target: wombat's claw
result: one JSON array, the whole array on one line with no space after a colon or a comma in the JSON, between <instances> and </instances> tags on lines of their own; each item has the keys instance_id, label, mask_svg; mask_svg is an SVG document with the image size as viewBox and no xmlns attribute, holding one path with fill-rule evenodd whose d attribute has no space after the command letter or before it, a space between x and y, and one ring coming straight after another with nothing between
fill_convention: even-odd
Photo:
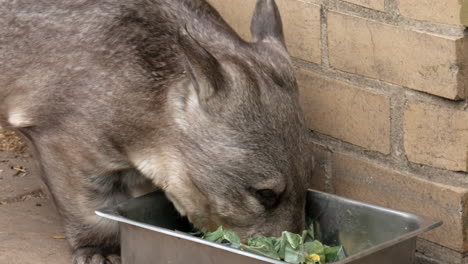
<instances>
[{"instance_id":1,"label":"wombat's claw","mask_svg":"<svg viewBox=\"0 0 468 264\"><path fill-rule=\"evenodd\" d=\"M82 248L74 251L73 256L73 264L121 264L121 260L120 256L115 254L103 255L101 251L97 248Z\"/></svg>"}]
</instances>

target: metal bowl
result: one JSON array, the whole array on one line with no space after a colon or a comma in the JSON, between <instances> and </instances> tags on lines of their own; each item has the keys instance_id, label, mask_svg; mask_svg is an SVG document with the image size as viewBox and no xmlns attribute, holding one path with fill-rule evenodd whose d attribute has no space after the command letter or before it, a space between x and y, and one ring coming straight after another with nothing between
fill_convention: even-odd
<instances>
[{"instance_id":1,"label":"metal bowl","mask_svg":"<svg viewBox=\"0 0 468 264\"><path fill-rule=\"evenodd\" d=\"M319 222L323 243L330 245L343 245L349 257L334 263L341 264L347 263L360 264L413 264L416 244L416 236L441 225L442 221L434 221L412 214L372 205L317 191L309 190L307 194L306 215ZM185 233L193 230L186 218L180 216L172 204L162 192L157 192L127 201L114 207L102 209L96 212L100 216L120 222L122 260L124 264L146 264L155 263L186 264L190 263L211 264L219 263L228 264L235 264L286 263L222 245L203 240Z\"/></svg>"}]
</instances>

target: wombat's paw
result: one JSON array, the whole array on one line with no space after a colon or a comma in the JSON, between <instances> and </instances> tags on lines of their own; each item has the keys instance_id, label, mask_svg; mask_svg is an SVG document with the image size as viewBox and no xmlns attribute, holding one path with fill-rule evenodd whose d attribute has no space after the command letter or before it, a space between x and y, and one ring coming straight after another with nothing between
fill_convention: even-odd
<instances>
[{"instance_id":1,"label":"wombat's paw","mask_svg":"<svg viewBox=\"0 0 468 264\"><path fill-rule=\"evenodd\" d=\"M76 250L75 250L73 254L73 264L121 264L121 260L120 256L115 254L111 254L107 255L103 254L101 250L97 248L81 248Z\"/></svg>"}]
</instances>

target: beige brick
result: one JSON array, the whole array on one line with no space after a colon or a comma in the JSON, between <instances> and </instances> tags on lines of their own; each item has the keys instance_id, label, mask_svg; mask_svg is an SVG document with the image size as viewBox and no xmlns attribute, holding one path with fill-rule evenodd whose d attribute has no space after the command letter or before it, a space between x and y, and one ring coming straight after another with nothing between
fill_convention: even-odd
<instances>
[{"instance_id":1,"label":"beige brick","mask_svg":"<svg viewBox=\"0 0 468 264\"><path fill-rule=\"evenodd\" d=\"M333 186L338 195L390 208L418 214L436 220L441 220L445 223L441 227L420 236L425 239L461 252L468 250L467 237L462 234L468 227L468 212L464 210L463 204L468 196L468 189L436 183L421 179L415 176L397 172L345 154L335 153L333 157Z\"/></svg>"},{"instance_id":2,"label":"beige brick","mask_svg":"<svg viewBox=\"0 0 468 264\"><path fill-rule=\"evenodd\" d=\"M464 111L459 111L421 103L410 103L407 108L404 117L404 143L408 159L413 162L456 171L468 171L468 112Z\"/></svg>"},{"instance_id":3,"label":"beige brick","mask_svg":"<svg viewBox=\"0 0 468 264\"><path fill-rule=\"evenodd\" d=\"M314 130L368 149L381 152L387 154L390 152L390 99L386 96L370 92L366 90L310 72L303 70L299 70L297 74L301 94L300 98L302 106L306 116L306 120L309 127Z\"/></svg>"},{"instance_id":4,"label":"beige brick","mask_svg":"<svg viewBox=\"0 0 468 264\"><path fill-rule=\"evenodd\" d=\"M449 24L453 24L462 25L462 5L468 5L468 0L447 0L443 1L439 0L399 0L399 5L400 13L404 16L419 20L423 20Z\"/></svg>"},{"instance_id":5,"label":"beige brick","mask_svg":"<svg viewBox=\"0 0 468 264\"><path fill-rule=\"evenodd\" d=\"M459 65L458 80L460 87L464 87L465 91L464 90L465 98L468 98L468 36L461 40L462 41L457 41L457 57L459 62L458 65ZM468 4L467 6L467 25L468 23Z\"/></svg>"},{"instance_id":6,"label":"beige brick","mask_svg":"<svg viewBox=\"0 0 468 264\"><path fill-rule=\"evenodd\" d=\"M464 226L463 235L465 238L464 246L465 252L468 251L468 195L465 195L463 202L462 201L464 216ZM468 263L468 254L466 254L465 257L466 262L463 263Z\"/></svg>"},{"instance_id":7,"label":"beige brick","mask_svg":"<svg viewBox=\"0 0 468 264\"><path fill-rule=\"evenodd\" d=\"M314 167L312 171L309 188L325 192L330 191L329 186L329 180L330 176L329 173L330 169L329 167L330 153L325 146L311 143L310 147L312 151L314 159Z\"/></svg>"},{"instance_id":8,"label":"beige brick","mask_svg":"<svg viewBox=\"0 0 468 264\"><path fill-rule=\"evenodd\" d=\"M251 40L250 28L250 24L251 20L255 7L256 0L208 0L208 1L223 17L230 26L243 38L247 40Z\"/></svg>"},{"instance_id":9,"label":"beige brick","mask_svg":"<svg viewBox=\"0 0 468 264\"><path fill-rule=\"evenodd\" d=\"M385 7L384 0L343 0L347 2L348 2L362 6L373 9L377 10L384 11Z\"/></svg>"},{"instance_id":10,"label":"beige brick","mask_svg":"<svg viewBox=\"0 0 468 264\"><path fill-rule=\"evenodd\" d=\"M321 37L320 12L320 6L302 1L298 0L276 0L282 17L286 41L290 55L301 59L316 63L321 63L321 54L320 41ZM246 40L251 40L250 27L250 22L255 6L256 0L208 0L221 14L232 27Z\"/></svg>"},{"instance_id":11,"label":"beige brick","mask_svg":"<svg viewBox=\"0 0 468 264\"><path fill-rule=\"evenodd\" d=\"M463 69L468 67L468 61L459 52L468 49L468 42L461 38L423 33L370 20L337 12L329 12L328 23L330 62L333 67L341 70L395 83L407 87L451 99L465 98L467 95L465 90L468 77Z\"/></svg>"},{"instance_id":12,"label":"beige brick","mask_svg":"<svg viewBox=\"0 0 468 264\"><path fill-rule=\"evenodd\" d=\"M321 63L321 29L320 6L297 0L281 0L277 2L282 15L285 35L289 53L290 51L291 56L319 64Z\"/></svg>"},{"instance_id":13,"label":"beige brick","mask_svg":"<svg viewBox=\"0 0 468 264\"><path fill-rule=\"evenodd\" d=\"M459 0L463 2L462 7L460 12L461 24L467 26L468 26L468 1L466 0ZM468 255L467 258L467 264L468 262Z\"/></svg>"},{"instance_id":14,"label":"beige brick","mask_svg":"<svg viewBox=\"0 0 468 264\"><path fill-rule=\"evenodd\" d=\"M419 238L417 241L417 251L422 254L426 257L432 260L436 260L440 262L414 262L420 264L435 264L439 263L443 264L447 263L454 264L468 264L463 260L464 254L460 252L444 247L424 239Z\"/></svg>"}]
</instances>

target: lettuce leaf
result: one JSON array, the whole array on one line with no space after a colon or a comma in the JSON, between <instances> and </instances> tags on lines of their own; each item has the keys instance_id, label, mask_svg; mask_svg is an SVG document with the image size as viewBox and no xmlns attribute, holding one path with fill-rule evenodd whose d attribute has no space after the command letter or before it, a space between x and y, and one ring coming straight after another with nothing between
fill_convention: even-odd
<instances>
[{"instance_id":1,"label":"lettuce leaf","mask_svg":"<svg viewBox=\"0 0 468 264\"><path fill-rule=\"evenodd\" d=\"M193 234L209 241L223 244L235 248L277 260L283 260L288 263L299 264L307 263L320 264L335 262L346 258L345 250L342 245L332 246L328 246L323 244L318 240L321 236L320 227L319 223L314 221L308 221L310 222L304 231L299 234L284 231L280 237L257 237L249 238L247 244L242 244L238 235L234 232L228 230L224 230L221 225L216 231L203 233L198 232Z\"/></svg>"}]
</instances>

